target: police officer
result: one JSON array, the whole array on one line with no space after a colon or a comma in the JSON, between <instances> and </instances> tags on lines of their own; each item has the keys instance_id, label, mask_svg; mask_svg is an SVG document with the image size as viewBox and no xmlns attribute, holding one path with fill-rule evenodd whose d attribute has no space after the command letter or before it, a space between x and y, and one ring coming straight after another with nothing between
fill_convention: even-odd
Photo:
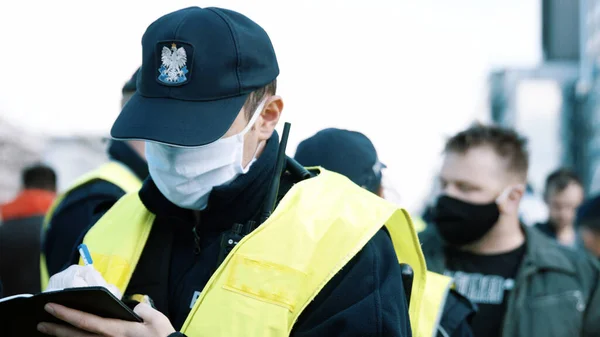
<instances>
[{"instance_id":1,"label":"police officer","mask_svg":"<svg viewBox=\"0 0 600 337\"><path fill-rule=\"evenodd\" d=\"M76 244L81 240L81 236L121 197L126 193L138 190L142 182L148 175L147 165L144 158L143 142L128 141L130 142L112 141L108 149L110 161L79 178L65 191L56 199L46 216L44 225L45 231L45 237L41 261L42 289L46 288L48 276L59 272L69 263ZM136 90L136 83L139 68L124 86L122 90L122 107L126 104Z\"/></svg>"},{"instance_id":2,"label":"police officer","mask_svg":"<svg viewBox=\"0 0 600 337\"><path fill-rule=\"evenodd\" d=\"M45 310L74 327L40 323L39 330L54 336L78 336L83 335L164 337L168 335L219 336L411 336L411 326L419 327L419 312L426 275L423 257L406 212L351 183L339 175L320 168L315 177L298 182L287 193L265 222L261 215L275 172L279 135L274 131L283 110L282 98L276 95L276 79L280 71L268 34L257 24L242 14L227 9L190 7L165 15L149 26L142 39L143 59L137 92L123 110L110 131L116 139L144 139L150 175L138 192L125 195L87 233L83 241L91 251L95 268L109 284L113 284L128 298L137 294L152 297L155 309L143 303L134 308L145 323L135 323L105 319L50 303ZM414 273L410 304L402 291L402 279L399 261L412 265Z\"/></svg>"},{"instance_id":3,"label":"police officer","mask_svg":"<svg viewBox=\"0 0 600 337\"><path fill-rule=\"evenodd\" d=\"M376 150L370 139L360 132L335 128L328 128L318 132L310 138L304 140L299 144L294 157L299 163L307 167L320 166L328 170L342 174L358 185L383 198L382 172L387 166L380 161Z\"/></svg>"},{"instance_id":4,"label":"police officer","mask_svg":"<svg viewBox=\"0 0 600 337\"><path fill-rule=\"evenodd\" d=\"M320 131L312 137L299 144L295 157L300 163L306 166L322 166L326 169L342 174L360 186L383 198L384 192L382 181L382 171L387 166L379 161L376 150L372 143L364 134L354 131L329 128ZM418 233L426 228L426 224L420 217L412 215L413 224Z\"/></svg>"},{"instance_id":5,"label":"police officer","mask_svg":"<svg viewBox=\"0 0 600 337\"><path fill-rule=\"evenodd\" d=\"M383 197L382 189L382 169L387 167L379 160L376 149L370 139L360 132L333 128L328 128L318 132L313 136L301 142L298 147L294 158L301 164L308 167L317 166L339 173L347 177L353 182L371 192ZM443 287L446 293L446 297L440 297L437 303L432 299L426 303L430 306L422 306L422 312L426 314L440 314L441 318L438 324L430 329L437 331L436 337L468 337L473 336L470 325L470 321L475 313L474 306L465 298L449 288L448 284L452 280L439 275L431 275L441 281L434 293L438 293ZM430 323L438 323L434 321Z\"/></svg>"}]
</instances>

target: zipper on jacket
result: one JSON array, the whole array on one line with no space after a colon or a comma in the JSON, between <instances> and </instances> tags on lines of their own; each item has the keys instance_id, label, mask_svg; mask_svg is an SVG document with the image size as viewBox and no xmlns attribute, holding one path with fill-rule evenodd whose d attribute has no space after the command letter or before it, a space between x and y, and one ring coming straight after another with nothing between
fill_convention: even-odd
<instances>
[{"instance_id":1,"label":"zipper on jacket","mask_svg":"<svg viewBox=\"0 0 600 337\"><path fill-rule=\"evenodd\" d=\"M198 230L197 230L201 223L201 213L196 211L192 214L194 214L195 222L192 231L193 232L195 245L194 250L195 255L199 255L201 251L201 239L199 233L198 235Z\"/></svg>"},{"instance_id":2,"label":"zipper on jacket","mask_svg":"<svg viewBox=\"0 0 600 337\"><path fill-rule=\"evenodd\" d=\"M528 259L526 257L522 263L521 269L515 277L515 283L513 288L510 292L507 302L507 307L504 318L501 335L503 337L513 337L512 333L514 328L514 320L512 318L522 308L518 305L524 303L526 294L528 290L529 280L532 275L536 273L537 267Z\"/></svg>"},{"instance_id":3,"label":"zipper on jacket","mask_svg":"<svg viewBox=\"0 0 600 337\"><path fill-rule=\"evenodd\" d=\"M584 312L586 308L586 304L581 291L580 290L576 290L573 294L577 301L576 305L576 309L580 312Z\"/></svg>"}]
</instances>

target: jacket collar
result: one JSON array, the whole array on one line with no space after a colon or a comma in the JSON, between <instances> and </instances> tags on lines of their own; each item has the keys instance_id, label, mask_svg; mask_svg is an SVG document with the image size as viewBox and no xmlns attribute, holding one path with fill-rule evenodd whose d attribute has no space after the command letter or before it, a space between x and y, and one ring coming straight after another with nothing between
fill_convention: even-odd
<instances>
[{"instance_id":1,"label":"jacket collar","mask_svg":"<svg viewBox=\"0 0 600 337\"><path fill-rule=\"evenodd\" d=\"M149 175L146 161L126 143L122 141L116 141L112 140L108 150L109 157L114 160L118 161L122 163L130 169L140 180L144 180Z\"/></svg>"},{"instance_id":2,"label":"jacket collar","mask_svg":"<svg viewBox=\"0 0 600 337\"><path fill-rule=\"evenodd\" d=\"M244 224L255 217L259 212L269 188L275 166L279 141L278 135L275 131L272 136L267 142L262 154L254 163L246 174L240 176L229 184L215 187L210 194L207 207L201 214L202 226L198 227L200 231L217 232L230 229L236 223ZM179 207L169 201L158 189L149 176L144 182L139 194L141 201L149 211L160 217L173 217L181 219L189 223L194 223L198 221L197 212Z\"/></svg>"},{"instance_id":3,"label":"jacket collar","mask_svg":"<svg viewBox=\"0 0 600 337\"><path fill-rule=\"evenodd\" d=\"M557 243L534 228L523 226L522 227L525 233L527 242L525 259L522 266L529 266L539 270L552 270L571 274L575 274L576 270L568 258L563 252L566 248L562 247Z\"/></svg>"},{"instance_id":4,"label":"jacket collar","mask_svg":"<svg viewBox=\"0 0 600 337\"><path fill-rule=\"evenodd\" d=\"M549 221L541 223L538 223L533 227L537 229L542 233L552 238L556 238L556 229Z\"/></svg>"},{"instance_id":5,"label":"jacket collar","mask_svg":"<svg viewBox=\"0 0 600 337\"><path fill-rule=\"evenodd\" d=\"M526 237L526 252L521 269L526 268L534 270L552 270L571 274L575 274L575 269L563 252L565 248L561 247L555 242L541 233L537 229L521 225ZM433 225L420 235L422 246L422 250L427 259L428 270L440 273L445 270L445 244L435 229Z\"/></svg>"}]
</instances>

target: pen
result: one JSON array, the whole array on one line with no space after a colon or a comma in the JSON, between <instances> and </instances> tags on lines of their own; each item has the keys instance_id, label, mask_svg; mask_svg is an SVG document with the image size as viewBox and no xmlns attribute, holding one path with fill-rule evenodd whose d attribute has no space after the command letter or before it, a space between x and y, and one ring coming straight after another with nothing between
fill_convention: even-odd
<instances>
[{"instance_id":1,"label":"pen","mask_svg":"<svg viewBox=\"0 0 600 337\"><path fill-rule=\"evenodd\" d=\"M89 252L87 245L83 243L78 246L78 250L81 257L84 263L85 266L94 264L90 253Z\"/></svg>"}]
</instances>

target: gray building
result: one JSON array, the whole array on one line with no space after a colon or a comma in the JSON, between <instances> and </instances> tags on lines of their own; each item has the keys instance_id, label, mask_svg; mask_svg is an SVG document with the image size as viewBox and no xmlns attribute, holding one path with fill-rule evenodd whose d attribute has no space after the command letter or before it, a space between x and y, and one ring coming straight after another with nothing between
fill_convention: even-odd
<instances>
[{"instance_id":1,"label":"gray building","mask_svg":"<svg viewBox=\"0 0 600 337\"><path fill-rule=\"evenodd\" d=\"M492 119L498 123L515 127L526 134L532 143L532 179L538 181L535 187L539 190L542 179L550 170L560 166L572 167L583 179L587 193L600 193L600 0L542 0L542 15L543 23L541 41L545 61L540 66L533 69L503 69L490 74L490 102ZM523 86L532 83L550 88L549 83L554 83L554 94L548 89L547 94L529 95L527 99L541 103L537 114L529 109L525 109L519 104L518 93ZM544 106L549 101L556 103Z\"/></svg>"},{"instance_id":2,"label":"gray building","mask_svg":"<svg viewBox=\"0 0 600 337\"><path fill-rule=\"evenodd\" d=\"M573 155L574 148L571 143L578 136L572 121L572 117L575 112L573 103L575 87L578 79L579 70L576 62L549 62L532 69L504 69L492 73L489 78L490 98L490 111L492 120L496 123L514 128L527 137L530 151L530 167L529 176L530 184L537 193L541 193L545 178L551 171L562 165L574 166L577 160Z\"/></svg>"},{"instance_id":3,"label":"gray building","mask_svg":"<svg viewBox=\"0 0 600 337\"><path fill-rule=\"evenodd\" d=\"M579 137L576 142L580 155L578 159L581 173L585 180L589 192L594 194L600 192L600 72L600 0L580 0L580 55L580 76L577 89L576 114Z\"/></svg>"}]
</instances>

